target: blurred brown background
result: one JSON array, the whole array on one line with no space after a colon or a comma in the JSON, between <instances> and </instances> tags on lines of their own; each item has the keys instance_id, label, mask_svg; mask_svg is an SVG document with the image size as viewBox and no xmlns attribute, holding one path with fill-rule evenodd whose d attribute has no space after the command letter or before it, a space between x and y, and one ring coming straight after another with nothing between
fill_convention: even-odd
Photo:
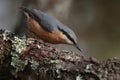
<instances>
[{"instance_id":1,"label":"blurred brown background","mask_svg":"<svg viewBox=\"0 0 120 80\"><path fill-rule=\"evenodd\" d=\"M27 7L32 9L35 8L39 9L55 17L68 26L72 29L73 29L76 34L78 38L78 42L83 51L83 53L80 53L89 57L90 56L96 57L96 58L100 59L104 59L114 57L120 57L120 1L118 0L0 0L0 28L9 30L14 32L19 35L26 34L24 33L28 32L27 25L25 19L25 18L21 13L18 7L23 6ZM78 52L78 51L75 47L66 45L56 45L60 48Z\"/></svg>"}]
</instances>

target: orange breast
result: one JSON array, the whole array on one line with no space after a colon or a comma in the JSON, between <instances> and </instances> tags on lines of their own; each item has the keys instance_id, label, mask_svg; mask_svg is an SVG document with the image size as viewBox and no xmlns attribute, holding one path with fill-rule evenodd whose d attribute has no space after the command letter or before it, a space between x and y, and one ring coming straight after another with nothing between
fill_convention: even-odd
<instances>
[{"instance_id":1,"label":"orange breast","mask_svg":"<svg viewBox=\"0 0 120 80\"><path fill-rule=\"evenodd\" d=\"M37 23L39 22L37 22L33 19L29 19L28 22L30 29L30 31L34 32L37 37L45 41L50 43L57 44L63 43L63 44L67 43L62 37L63 33L61 32L55 33L46 31L46 30L42 28L42 26Z\"/></svg>"}]
</instances>

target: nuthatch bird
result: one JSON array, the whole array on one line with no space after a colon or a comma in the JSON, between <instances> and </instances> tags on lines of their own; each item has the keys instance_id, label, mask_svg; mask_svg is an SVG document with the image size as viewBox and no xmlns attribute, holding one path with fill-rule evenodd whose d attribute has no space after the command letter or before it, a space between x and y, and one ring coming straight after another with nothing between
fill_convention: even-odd
<instances>
[{"instance_id":1,"label":"nuthatch bird","mask_svg":"<svg viewBox=\"0 0 120 80\"><path fill-rule=\"evenodd\" d=\"M34 36L36 36L46 42L54 44L70 44L75 45L78 50L80 51L82 50L78 47L77 42L77 38L74 32L69 28L65 25L63 24L55 18L39 10L35 9L31 10L24 7L21 7L19 8L23 11L27 18L27 20L29 27L30 31L36 35Z\"/></svg>"}]
</instances>

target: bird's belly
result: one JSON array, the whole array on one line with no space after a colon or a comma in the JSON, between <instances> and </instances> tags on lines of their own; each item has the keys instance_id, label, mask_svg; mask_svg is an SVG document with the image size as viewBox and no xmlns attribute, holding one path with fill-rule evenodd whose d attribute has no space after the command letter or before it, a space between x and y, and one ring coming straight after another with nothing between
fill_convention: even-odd
<instances>
[{"instance_id":1,"label":"bird's belly","mask_svg":"<svg viewBox=\"0 0 120 80\"><path fill-rule=\"evenodd\" d=\"M53 33L51 32L38 30L38 32L36 32L36 36L39 36L37 37L45 41L46 42L53 43L51 44L55 44L66 43L62 40L61 40L60 36L61 38L61 33Z\"/></svg>"},{"instance_id":2,"label":"bird's belly","mask_svg":"<svg viewBox=\"0 0 120 80\"><path fill-rule=\"evenodd\" d=\"M42 28L42 26L38 24L35 20L31 19L28 23L29 23L30 31L31 31L39 38L47 42L54 44L58 44L62 43L64 44L67 42L61 38L62 34L61 32L55 33L47 31L46 30Z\"/></svg>"},{"instance_id":3,"label":"bird's belly","mask_svg":"<svg viewBox=\"0 0 120 80\"><path fill-rule=\"evenodd\" d=\"M58 32L58 34L48 33L44 33L44 35L38 35L39 38L45 41L50 43L57 44L64 43L60 40L59 36L60 36Z\"/></svg>"}]
</instances>

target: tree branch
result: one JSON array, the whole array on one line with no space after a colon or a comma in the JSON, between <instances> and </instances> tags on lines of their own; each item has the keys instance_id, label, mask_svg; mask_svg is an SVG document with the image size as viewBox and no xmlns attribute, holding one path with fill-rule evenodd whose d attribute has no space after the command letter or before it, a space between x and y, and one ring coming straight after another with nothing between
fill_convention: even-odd
<instances>
[{"instance_id":1,"label":"tree branch","mask_svg":"<svg viewBox=\"0 0 120 80\"><path fill-rule=\"evenodd\" d=\"M29 38L23 37L19 38L12 33L8 32L7 32L4 30L0 30L0 80L24 80L30 80L28 79L35 80L119 80L120 78L120 59L115 58L106 60L107 61L101 61L101 62L94 58L85 59L84 57L76 53L63 50L64 51L59 50L47 43L45 43L41 41ZM36 45L26 52L28 53L26 57L24 59L21 57L26 50L33 44Z\"/></svg>"}]
</instances>

